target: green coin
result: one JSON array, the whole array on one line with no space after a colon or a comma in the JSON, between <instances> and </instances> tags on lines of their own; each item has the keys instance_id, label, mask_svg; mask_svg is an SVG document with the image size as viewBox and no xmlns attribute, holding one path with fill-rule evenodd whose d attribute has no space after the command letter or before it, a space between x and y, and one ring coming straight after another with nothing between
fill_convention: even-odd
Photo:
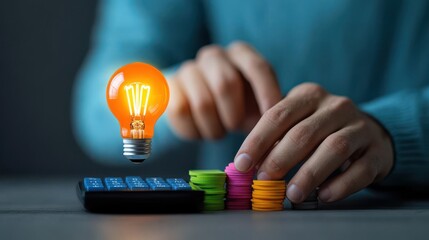
<instances>
[{"instance_id":1,"label":"green coin","mask_svg":"<svg viewBox=\"0 0 429 240\"><path fill-rule=\"evenodd\" d=\"M224 200L222 199L218 200L220 199L204 199L204 204L208 203L211 204L220 204L224 202Z\"/></svg>"},{"instance_id":2,"label":"green coin","mask_svg":"<svg viewBox=\"0 0 429 240\"><path fill-rule=\"evenodd\" d=\"M195 185L196 185L205 190L208 189L224 189L224 185L223 183L213 184L204 184L193 182L191 182Z\"/></svg>"},{"instance_id":3,"label":"green coin","mask_svg":"<svg viewBox=\"0 0 429 240\"><path fill-rule=\"evenodd\" d=\"M224 189L204 189L206 195L218 195L222 194L222 195L226 194L226 190Z\"/></svg>"},{"instance_id":4,"label":"green coin","mask_svg":"<svg viewBox=\"0 0 429 240\"><path fill-rule=\"evenodd\" d=\"M224 184L225 182L225 177L196 177L194 176L190 178L190 181L195 183L204 184Z\"/></svg>"},{"instance_id":5,"label":"green coin","mask_svg":"<svg viewBox=\"0 0 429 240\"><path fill-rule=\"evenodd\" d=\"M196 185L191 182L189 182L190 187L191 185L192 190L204 190L202 189L197 185Z\"/></svg>"},{"instance_id":6,"label":"green coin","mask_svg":"<svg viewBox=\"0 0 429 240\"><path fill-rule=\"evenodd\" d=\"M225 172L218 170L189 170L189 175L192 176L226 176Z\"/></svg>"},{"instance_id":7,"label":"green coin","mask_svg":"<svg viewBox=\"0 0 429 240\"><path fill-rule=\"evenodd\" d=\"M216 202L223 201L224 201L224 197L223 195L219 196L215 195L217 196L205 196L204 201Z\"/></svg>"}]
</instances>

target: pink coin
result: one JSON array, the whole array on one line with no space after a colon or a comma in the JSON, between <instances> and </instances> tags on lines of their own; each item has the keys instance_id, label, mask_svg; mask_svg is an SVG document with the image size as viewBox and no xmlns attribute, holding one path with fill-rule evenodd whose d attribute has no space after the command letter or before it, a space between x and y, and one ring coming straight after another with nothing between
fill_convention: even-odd
<instances>
[{"instance_id":1,"label":"pink coin","mask_svg":"<svg viewBox=\"0 0 429 240\"><path fill-rule=\"evenodd\" d=\"M227 203L226 207L232 209L246 209L251 207L251 205L243 204L245 205L228 205Z\"/></svg>"},{"instance_id":2,"label":"pink coin","mask_svg":"<svg viewBox=\"0 0 429 240\"><path fill-rule=\"evenodd\" d=\"M224 205L228 208L232 207L230 208L243 207L251 207L251 204L243 203L239 203L241 204L226 204Z\"/></svg>"},{"instance_id":3,"label":"pink coin","mask_svg":"<svg viewBox=\"0 0 429 240\"><path fill-rule=\"evenodd\" d=\"M227 181L243 181L251 183L253 182L253 177L249 178L239 177L235 176L231 176L227 178Z\"/></svg>"},{"instance_id":4,"label":"pink coin","mask_svg":"<svg viewBox=\"0 0 429 240\"><path fill-rule=\"evenodd\" d=\"M251 195L252 193L252 191L243 191L231 190L226 193L229 195Z\"/></svg>"},{"instance_id":5,"label":"pink coin","mask_svg":"<svg viewBox=\"0 0 429 240\"><path fill-rule=\"evenodd\" d=\"M241 188L249 188L249 189L251 188L251 184L249 184L245 182L235 182L231 183L228 183L227 187L230 188L236 187Z\"/></svg>"},{"instance_id":6,"label":"pink coin","mask_svg":"<svg viewBox=\"0 0 429 240\"><path fill-rule=\"evenodd\" d=\"M227 197L238 196L246 196L250 198L252 197L252 193L251 192L245 193L247 192L228 192L227 195Z\"/></svg>"},{"instance_id":7,"label":"pink coin","mask_svg":"<svg viewBox=\"0 0 429 240\"><path fill-rule=\"evenodd\" d=\"M235 203L233 204L237 203L240 203L247 202L251 203L251 201L252 200L248 199L232 198L231 199L227 199L226 202L227 203Z\"/></svg>"},{"instance_id":8,"label":"pink coin","mask_svg":"<svg viewBox=\"0 0 429 240\"><path fill-rule=\"evenodd\" d=\"M232 209L243 210L251 208L251 205L227 205L225 206L229 209Z\"/></svg>"},{"instance_id":9,"label":"pink coin","mask_svg":"<svg viewBox=\"0 0 429 240\"><path fill-rule=\"evenodd\" d=\"M228 178L226 182L229 183L248 183L246 184L252 185L253 183L253 179L248 178L250 179L240 178L234 177L232 178Z\"/></svg>"},{"instance_id":10,"label":"pink coin","mask_svg":"<svg viewBox=\"0 0 429 240\"><path fill-rule=\"evenodd\" d=\"M252 190L246 189L228 188L230 189L227 189L227 193L240 194L251 194L252 192Z\"/></svg>"},{"instance_id":11,"label":"pink coin","mask_svg":"<svg viewBox=\"0 0 429 240\"><path fill-rule=\"evenodd\" d=\"M248 187L229 187L227 190L227 192L243 193L246 193L250 192L251 194L252 190L252 189Z\"/></svg>"},{"instance_id":12,"label":"pink coin","mask_svg":"<svg viewBox=\"0 0 429 240\"><path fill-rule=\"evenodd\" d=\"M246 190L252 190L251 185L228 185L227 188L230 189L244 190L248 189Z\"/></svg>"},{"instance_id":13,"label":"pink coin","mask_svg":"<svg viewBox=\"0 0 429 240\"><path fill-rule=\"evenodd\" d=\"M251 199L251 196L247 195L227 195L227 198L228 200L233 199Z\"/></svg>"}]
</instances>

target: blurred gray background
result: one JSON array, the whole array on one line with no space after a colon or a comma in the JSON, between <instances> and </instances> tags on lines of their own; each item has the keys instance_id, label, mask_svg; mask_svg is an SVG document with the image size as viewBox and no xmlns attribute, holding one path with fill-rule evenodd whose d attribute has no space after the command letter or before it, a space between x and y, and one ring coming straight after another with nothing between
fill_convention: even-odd
<instances>
[{"instance_id":1,"label":"blurred gray background","mask_svg":"<svg viewBox=\"0 0 429 240\"><path fill-rule=\"evenodd\" d=\"M87 158L80 149L73 137L70 119L70 100L74 79L84 59L90 44L91 32L96 12L97 1L79 0L70 1L60 0L47 0L41 1L23 0L0 1L0 70L1 78L0 94L1 109L0 176L21 174L41 176L50 175L57 175L132 174L142 174L146 171L156 174L156 170L149 168L145 165L134 167L103 166ZM157 168L156 163L153 167Z\"/></svg>"}]
</instances>

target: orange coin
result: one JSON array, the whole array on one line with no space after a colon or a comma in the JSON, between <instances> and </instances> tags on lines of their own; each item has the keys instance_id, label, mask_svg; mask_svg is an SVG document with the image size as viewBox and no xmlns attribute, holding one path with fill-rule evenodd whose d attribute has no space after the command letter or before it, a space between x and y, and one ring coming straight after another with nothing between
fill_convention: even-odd
<instances>
[{"instance_id":1,"label":"orange coin","mask_svg":"<svg viewBox=\"0 0 429 240\"><path fill-rule=\"evenodd\" d=\"M285 195L286 193L286 191L285 190L273 191L258 190L254 190L253 193L255 193L259 195Z\"/></svg>"},{"instance_id":2,"label":"orange coin","mask_svg":"<svg viewBox=\"0 0 429 240\"><path fill-rule=\"evenodd\" d=\"M285 196L283 195L261 195L253 194L252 197L256 199L263 199L268 200L275 199L273 200L278 199L285 199Z\"/></svg>"},{"instance_id":3,"label":"orange coin","mask_svg":"<svg viewBox=\"0 0 429 240\"><path fill-rule=\"evenodd\" d=\"M286 185L286 182L283 180L254 180L253 183L254 185L267 186L275 186L273 185L279 186Z\"/></svg>"},{"instance_id":4,"label":"orange coin","mask_svg":"<svg viewBox=\"0 0 429 240\"><path fill-rule=\"evenodd\" d=\"M283 187L279 186L270 187L264 186L258 186L252 185L252 188L255 190L270 191L277 191L286 190L286 188L284 185Z\"/></svg>"},{"instance_id":5,"label":"orange coin","mask_svg":"<svg viewBox=\"0 0 429 240\"><path fill-rule=\"evenodd\" d=\"M279 211L283 211L283 208L275 208L271 209L263 208L252 207L252 210L262 212L266 212Z\"/></svg>"},{"instance_id":6,"label":"orange coin","mask_svg":"<svg viewBox=\"0 0 429 240\"><path fill-rule=\"evenodd\" d=\"M283 206L283 202L285 201L268 202L252 201L252 205L259 206L268 206L266 207L275 206Z\"/></svg>"}]
</instances>

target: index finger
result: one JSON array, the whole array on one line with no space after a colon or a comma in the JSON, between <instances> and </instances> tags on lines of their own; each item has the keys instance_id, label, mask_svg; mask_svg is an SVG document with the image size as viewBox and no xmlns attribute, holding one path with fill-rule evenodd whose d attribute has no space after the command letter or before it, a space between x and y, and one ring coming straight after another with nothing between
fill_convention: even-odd
<instances>
[{"instance_id":1,"label":"index finger","mask_svg":"<svg viewBox=\"0 0 429 240\"><path fill-rule=\"evenodd\" d=\"M250 170L262 161L272 147L285 133L287 131L298 122L310 115L317 109L317 101L308 101L296 96L288 96L266 112L264 114L250 133L246 138L240 148L234 160L235 166L238 170L244 172Z\"/></svg>"},{"instance_id":2,"label":"index finger","mask_svg":"<svg viewBox=\"0 0 429 240\"><path fill-rule=\"evenodd\" d=\"M248 45L242 42L235 42L228 47L228 55L231 61L240 71L245 78L250 84L255 95L261 115L262 114L276 104L281 100L281 92L274 73L267 61L263 59L263 57Z\"/></svg>"}]
</instances>

